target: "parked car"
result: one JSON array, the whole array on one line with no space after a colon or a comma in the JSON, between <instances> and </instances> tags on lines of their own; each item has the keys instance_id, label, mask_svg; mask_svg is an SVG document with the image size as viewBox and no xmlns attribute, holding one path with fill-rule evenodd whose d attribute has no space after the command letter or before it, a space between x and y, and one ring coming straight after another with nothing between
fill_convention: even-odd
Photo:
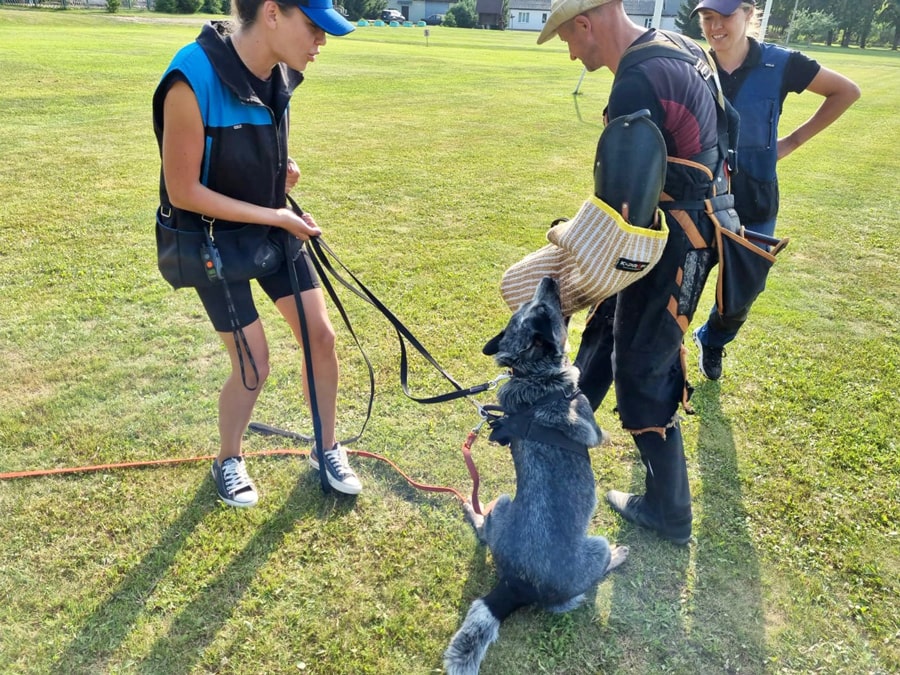
<instances>
[{"instance_id":1,"label":"parked car","mask_svg":"<svg viewBox=\"0 0 900 675\"><path fill-rule=\"evenodd\" d=\"M387 9L382 11L381 16L381 20L387 23L394 21L402 24L406 19L399 10L393 9Z\"/></svg>"},{"instance_id":2,"label":"parked car","mask_svg":"<svg viewBox=\"0 0 900 675\"><path fill-rule=\"evenodd\" d=\"M444 19L444 14L432 14L425 18L424 21L427 25L431 25L435 26L437 25L441 25Z\"/></svg>"}]
</instances>

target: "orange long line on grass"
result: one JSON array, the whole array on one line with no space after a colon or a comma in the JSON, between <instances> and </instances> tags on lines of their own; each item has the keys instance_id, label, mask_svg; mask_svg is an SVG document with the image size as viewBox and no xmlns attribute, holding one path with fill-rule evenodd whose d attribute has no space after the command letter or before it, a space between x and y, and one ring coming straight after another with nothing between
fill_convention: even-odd
<instances>
[{"instance_id":1,"label":"orange long line on grass","mask_svg":"<svg viewBox=\"0 0 900 675\"><path fill-rule=\"evenodd\" d=\"M94 472L108 470L116 470L175 464L215 459L215 455L206 455L189 458L175 458L75 467L69 467L0 473L0 480ZM356 450L348 450L348 454L379 460L389 465L407 481L414 488L428 492L449 493L453 495L461 502L465 502L465 498L458 491L451 487L431 485L415 481L405 473L392 461L380 455L366 451ZM269 450L255 451L244 453L245 456L295 455L308 456L309 450L275 449Z\"/></svg>"}]
</instances>

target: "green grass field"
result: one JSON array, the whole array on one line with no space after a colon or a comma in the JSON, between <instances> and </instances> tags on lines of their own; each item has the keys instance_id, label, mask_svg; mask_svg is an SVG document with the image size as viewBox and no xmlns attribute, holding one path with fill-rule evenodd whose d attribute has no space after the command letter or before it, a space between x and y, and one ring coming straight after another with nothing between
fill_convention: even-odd
<instances>
[{"instance_id":1,"label":"green grass field","mask_svg":"<svg viewBox=\"0 0 900 675\"><path fill-rule=\"evenodd\" d=\"M583 607L563 616L523 610L506 621L481 670L485 675L632 673L894 673L900 671L900 456L893 426L900 417L898 227L900 55L813 47L810 55L859 82L864 96L837 124L783 162L781 233L792 238L739 340L730 347L721 382L703 382L688 344L697 413L683 423L694 497L695 541L679 549L623 524L601 503L591 529L631 548L631 558ZM491 557L475 541L453 497L414 492L393 470L371 459L354 460L366 489L356 500L322 494L302 458L250 458L262 502L248 511L218 504L207 463L0 481L0 673L217 673L414 674L440 672L440 656L472 601L494 585ZM0 342L0 445L5 471L201 456L216 452L216 398L228 361L193 292L172 292L156 271L152 221L160 166L149 113L152 92L174 52L198 33L203 17L169 20L155 15L28 11L0 9ZM533 34L433 28L427 44L421 29L370 28L330 41L294 98L291 150L301 167L300 201L322 224L327 242L458 380L468 385L492 379L499 371L479 350L509 316L497 289L503 269L540 246L552 218L572 215L592 190L592 161L611 74L588 74L577 98L571 95L582 71L558 41L538 48ZM479 418L468 402L418 406L399 391L397 343L385 319L348 296L348 308L376 369L374 417L357 448L386 455L419 480L470 490L459 446ZM307 432L312 428L299 390L302 358L271 306L259 303L272 347L273 372L256 410L256 420ZM607 400L597 415L614 444L591 452L599 489L640 489L643 471ZM340 432L353 435L363 420L367 392L365 370L345 331L339 331L343 375ZM474 448L485 500L514 489L509 452L479 439ZM414 393L429 396L448 388L418 357L411 368ZM810 94L788 98L782 129L806 120L820 99ZM248 435L247 451L285 448L285 441ZM571 344L577 346L583 317L576 316ZM707 291L698 320L713 301Z\"/></svg>"}]
</instances>

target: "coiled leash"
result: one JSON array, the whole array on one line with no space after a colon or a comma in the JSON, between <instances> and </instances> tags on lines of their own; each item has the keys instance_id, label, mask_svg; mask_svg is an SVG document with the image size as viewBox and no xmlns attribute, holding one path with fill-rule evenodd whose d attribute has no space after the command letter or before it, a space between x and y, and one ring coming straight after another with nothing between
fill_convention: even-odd
<instances>
[{"instance_id":1,"label":"coiled leash","mask_svg":"<svg viewBox=\"0 0 900 675\"><path fill-rule=\"evenodd\" d=\"M211 282L220 286L223 291L243 385L249 391L254 391L260 386L259 372L250 349L249 343L237 317L236 307L225 276L223 263L215 242L214 229L214 219L210 219L205 216L200 217L208 225L203 231L205 238L205 243L201 248L201 258L208 277ZM248 382L244 359L244 353L246 353L248 362L254 376L255 385L251 386Z\"/></svg>"}]
</instances>

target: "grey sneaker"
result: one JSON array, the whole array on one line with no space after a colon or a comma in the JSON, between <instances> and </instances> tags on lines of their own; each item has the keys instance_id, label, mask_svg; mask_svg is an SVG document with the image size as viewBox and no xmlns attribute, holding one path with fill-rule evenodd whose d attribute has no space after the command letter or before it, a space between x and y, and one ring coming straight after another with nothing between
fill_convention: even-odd
<instances>
[{"instance_id":1,"label":"grey sneaker","mask_svg":"<svg viewBox=\"0 0 900 675\"><path fill-rule=\"evenodd\" d=\"M216 483L217 492L220 499L228 505L236 507L245 507L254 506L258 501L258 495L255 487L247 471L246 466L242 457L231 457L224 460L221 465L214 459L212 465L212 475Z\"/></svg>"},{"instance_id":2,"label":"grey sneaker","mask_svg":"<svg viewBox=\"0 0 900 675\"><path fill-rule=\"evenodd\" d=\"M354 495L360 493L362 489L361 483L352 468L349 466L346 449L337 442L333 448L324 452L325 465L328 481L332 488L342 493ZM309 454L309 464L314 470L319 471L319 464L315 446Z\"/></svg>"},{"instance_id":3,"label":"grey sneaker","mask_svg":"<svg viewBox=\"0 0 900 675\"><path fill-rule=\"evenodd\" d=\"M722 359L726 353L724 347L713 347L705 345L700 341L698 334L699 328L692 333L693 340L697 346L699 351L699 355L698 364L701 374L709 380L720 380L722 373Z\"/></svg>"}]
</instances>

